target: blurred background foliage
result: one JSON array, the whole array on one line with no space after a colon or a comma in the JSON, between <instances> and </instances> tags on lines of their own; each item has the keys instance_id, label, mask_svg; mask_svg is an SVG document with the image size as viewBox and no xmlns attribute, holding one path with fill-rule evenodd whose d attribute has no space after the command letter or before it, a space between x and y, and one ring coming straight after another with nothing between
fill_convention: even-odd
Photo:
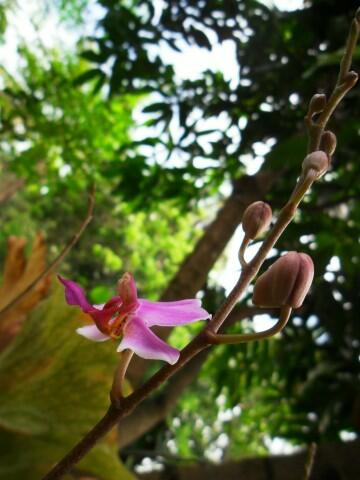
<instances>
[{"instance_id":1,"label":"blurred background foliage","mask_svg":"<svg viewBox=\"0 0 360 480\"><path fill-rule=\"evenodd\" d=\"M272 178L273 188L263 193L275 211L286 201L297 177L307 142L303 120L309 99L314 92L329 93L336 80L340 54L357 1L307 0L300 10L284 11L258 0L187 0L155 2L148 0L44 0L38 4L33 20L38 30L48 14L57 17L60 37L68 32L77 38L71 49L48 45L40 39L26 43L19 33L17 71L9 69L5 59L1 67L0 182L1 206L0 259L9 261L7 239L11 234L31 241L39 230L45 233L49 259L54 258L78 226L85 213L87 189L94 182L97 188L95 218L64 264L61 272L84 284L94 302L103 302L114 290L115 281L125 269L135 273L142 295L158 299L217 211L243 178L265 172ZM339 140L332 169L312 191L292 225L288 228L271 260L287 250L301 250L313 256L316 270L314 285L304 306L295 314L284 332L276 340L248 345L220 347L212 350L196 380L183 393L169 416L124 450L121 456L129 468L143 461L144 453L163 464L235 459L274 451L274 442L283 439L286 447L356 438L360 428L360 335L359 312L360 210L359 204L360 90L356 87L344 101L330 123ZM8 358L14 369L13 384L0 377L8 391L0 408L0 439L4 465L14 465L12 476L7 468L0 467L0 478L35 478L76 438L76 430L88 428L102 413L116 356L105 346L92 346L73 336L72 310L66 310L56 290L45 300L21 313L29 318L0 356L0 371L9 376ZM30 349L31 328L48 330L38 348L54 361L45 376L24 383L15 376L21 344ZM207 55L218 47L231 54L235 73L231 76L210 62L199 74L179 75L176 61L183 55ZM21 2L0 2L0 38L6 48L12 17L24 15ZM217 279L224 262L217 265L201 294L211 312L225 295ZM82 399L73 392L74 383L101 397L83 408L85 421L78 427L75 405ZM23 444L26 433L26 444L34 446L33 464L16 465L13 455ZM172 332L171 341L182 347L198 326ZM86 378L92 368L104 369L101 385ZM250 317L230 327L234 332L252 328ZM50 386L62 402L61 411L52 408ZM40 417L38 404L31 401L46 386L49 396L43 395ZM58 425L73 423L74 428L61 438ZM120 478L99 471L90 466L88 472L103 478ZM71 372L63 367L76 350ZM36 364L40 360L30 355L22 361ZM359 64L360 46L355 50L355 69ZM61 417L66 409L72 412L71 420Z\"/></svg>"}]
</instances>

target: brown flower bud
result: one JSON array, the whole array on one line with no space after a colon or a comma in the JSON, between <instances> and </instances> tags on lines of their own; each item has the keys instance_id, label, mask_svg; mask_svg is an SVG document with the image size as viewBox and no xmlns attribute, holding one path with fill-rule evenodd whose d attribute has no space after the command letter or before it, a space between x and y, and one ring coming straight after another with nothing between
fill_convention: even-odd
<instances>
[{"instance_id":1,"label":"brown flower bud","mask_svg":"<svg viewBox=\"0 0 360 480\"><path fill-rule=\"evenodd\" d=\"M318 176L319 177L325 173L329 166L329 159L326 153L322 151L318 150L313 152L306 156L302 164L302 169L305 174L311 169L317 172Z\"/></svg>"},{"instance_id":2,"label":"brown flower bud","mask_svg":"<svg viewBox=\"0 0 360 480\"><path fill-rule=\"evenodd\" d=\"M314 274L314 268L312 260L307 254L295 252L289 252L274 262L267 271L262 274L256 281L253 294L253 303L258 306L270 308L286 306L297 308L301 306L306 295L311 285Z\"/></svg>"},{"instance_id":3,"label":"brown flower bud","mask_svg":"<svg viewBox=\"0 0 360 480\"><path fill-rule=\"evenodd\" d=\"M335 151L337 144L337 139L334 133L328 130L323 133L321 139L321 150L322 150L330 157L332 156Z\"/></svg>"},{"instance_id":4,"label":"brown flower bud","mask_svg":"<svg viewBox=\"0 0 360 480\"><path fill-rule=\"evenodd\" d=\"M270 206L266 203L261 201L257 201L249 205L246 209L243 215L242 220L242 226L246 236L251 239L254 239L262 233L267 230L271 222L272 216L272 211Z\"/></svg>"},{"instance_id":5,"label":"brown flower bud","mask_svg":"<svg viewBox=\"0 0 360 480\"><path fill-rule=\"evenodd\" d=\"M357 83L358 79L358 74L354 71L350 71L344 76L343 80L349 88L351 88Z\"/></svg>"},{"instance_id":6,"label":"brown flower bud","mask_svg":"<svg viewBox=\"0 0 360 480\"><path fill-rule=\"evenodd\" d=\"M319 113L323 111L326 105L326 98L325 94L315 94L311 99L309 105L309 111L311 115L313 115Z\"/></svg>"}]
</instances>

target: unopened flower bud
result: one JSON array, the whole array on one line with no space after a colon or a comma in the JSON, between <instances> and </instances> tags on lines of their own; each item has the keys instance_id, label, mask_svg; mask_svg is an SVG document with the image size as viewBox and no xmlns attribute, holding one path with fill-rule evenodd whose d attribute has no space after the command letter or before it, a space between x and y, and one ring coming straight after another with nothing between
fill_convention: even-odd
<instances>
[{"instance_id":1,"label":"unopened flower bud","mask_svg":"<svg viewBox=\"0 0 360 480\"><path fill-rule=\"evenodd\" d=\"M322 151L318 150L313 152L306 156L302 164L302 169L305 174L311 169L317 172L318 176L319 177L325 173L329 166L329 159L326 153Z\"/></svg>"},{"instance_id":2,"label":"unopened flower bud","mask_svg":"<svg viewBox=\"0 0 360 480\"><path fill-rule=\"evenodd\" d=\"M257 280L254 287L253 296L253 303L258 306L270 308L286 306L293 308L299 308L302 304L305 297L311 285L314 274L314 268L312 260L307 254L295 252L289 252L274 262L267 271L262 274Z\"/></svg>"},{"instance_id":3,"label":"unopened flower bud","mask_svg":"<svg viewBox=\"0 0 360 480\"><path fill-rule=\"evenodd\" d=\"M344 79L344 83L346 83L347 84L349 88L351 88L357 83L358 79L358 74L354 71L350 71L345 75Z\"/></svg>"},{"instance_id":4,"label":"unopened flower bud","mask_svg":"<svg viewBox=\"0 0 360 480\"><path fill-rule=\"evenodd\" d=\"M321 149L330 157L332 156L335 151L337 144L337 139L334 133L328 130L323 133L321 139Z\"/></svg>"},{"instance_id":5,"label":"unopened flower bud","mask_svg":"<svg viewBox=\"0 0 360 480\"><path fill-rule=\"evenodd\" d=\"M311 115L313 115L319 113L323 111L326 105L326 98L325 94L315 94L311 99L309 105L309 111Z\"/></svg>"},{"instance_id":6,"label":"unopened flower bud","mask_svg":"<svg viewBox=\"0 0 360 480\"><path fill-rule=\"evenodd\" d=\"M246 209L243 215L242 222L242 226L246 236L251 239L254 239L262 233L267 230L271 222L272 216L272 211L270 206L266 203L261 201L257 201L249 205Z\"/></svg>"}]
</instances>

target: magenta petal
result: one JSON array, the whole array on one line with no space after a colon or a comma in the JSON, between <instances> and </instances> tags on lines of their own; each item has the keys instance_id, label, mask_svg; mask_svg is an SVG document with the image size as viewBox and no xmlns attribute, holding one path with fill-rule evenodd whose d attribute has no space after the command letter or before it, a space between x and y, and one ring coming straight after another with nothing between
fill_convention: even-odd
<instances>
[{"instance_id":1,"label":"magenta petal","mask_svg":"<svg viewBox=\"0 0 360 480\"><path fill-rule=\"evenodd\" d=\"M90 340L97 342L102 342L107 340L111 338L107 335L103 334L95 325L86 325L88 326L81 327L77 329L76 330L77 333Z\"/></svg>"},{"instance_id":2,"label":"magenta petal","mask_svg":"<svg viewBox=\"0 0 360 480\"><path fill-rule=\"evenodd\" d=\"M170 346L157 337L144 323L142 319L135 315L129 322L124 332L124 336L117 350L119 352L127 349L131 349L139 356L146 359L154 359L163 360L171 364L177 363L180 353L178 350Z\"/></svg>"},{"instance_id":3,"label":"magenta petal","mask_svg":"<svg viewBox=\"0 0 360 480\"><path fill-rule=\"evenodd\" d=\"M155 325L160 326L174 326L181 325L207 319L211 316L205 309L201 308L201 304L200 300L194 299L190 299L171 302L153 302L139 298L140 307L136 314L144 321L146 325L150 327Z\"/></svg>"},{"instance_id":4,"label":"magenta petal","mask_svg":"<svg viewBox=\"0 0 360 480\"><path fill-rule=\"evenodd\" d=\"M92 305L88 301L82 288L76 283L70 280L68 280L58 275L58 278L65 287L65 296L66 300L69 305L78 305L84 312L88 312L93 310Z\"/></svg>"}]
</instances>

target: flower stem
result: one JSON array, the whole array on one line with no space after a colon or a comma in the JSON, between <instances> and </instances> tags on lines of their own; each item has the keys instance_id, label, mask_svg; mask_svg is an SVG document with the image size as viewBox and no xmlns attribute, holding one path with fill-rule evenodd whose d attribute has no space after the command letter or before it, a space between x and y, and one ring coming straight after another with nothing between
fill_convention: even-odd
<instances>
[{"instance_id":1,"label":"flower stem","mask_svg":"<svg viewBox=\"0 0 360 480\"><path fill-rule=\"evenodd\" d=\"M251 239L245 234L239 250L239 259L241 267L244 268L247 264L246 260L245 259L245 253L246 249L251 241Z\"/></svg>"},{"instance_id":2,"label":"flower stem","mask_svg":"<svg viewBox=\"0 0 360 480\"><path fill-rule=\"evenodd\" d=\"M120 357L119 363L116 369L114 376L112 387L110 393L110 398L112 403L116 405L119 403L124 396L124 384L126 372L134 353L131 349L127 349L123 352L121 352Z\"/></svg>"},{"instance_id":3,"label":"flower stem","mask_svg":"<svg viewBox=\"0 0 360 480\"><path fill-rule=\"evenodd\" d=\"M273 336L282 330L286 325L291 314L292 308L288 306L283 306L280 312L280 316L278 322L272 327L264 331L245 334L216 334L210 331L207 331L207 338L211 344L235 344L248 342L257 340L261 340Z\"/></svg>"}]
</instances>

